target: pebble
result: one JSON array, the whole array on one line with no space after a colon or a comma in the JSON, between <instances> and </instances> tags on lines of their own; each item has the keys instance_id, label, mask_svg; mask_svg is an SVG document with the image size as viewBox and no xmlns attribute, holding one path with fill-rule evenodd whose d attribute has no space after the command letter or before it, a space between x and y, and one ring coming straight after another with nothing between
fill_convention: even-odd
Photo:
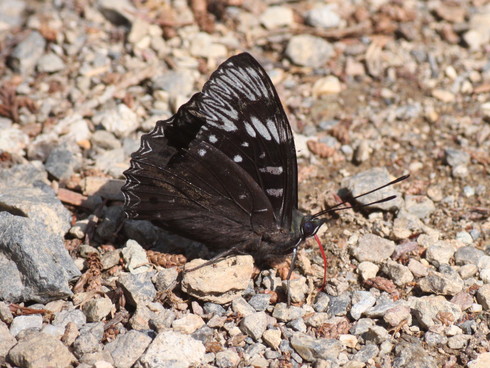
<instances>
[{"instance_id":1,"label":"pebble","mask_svg":"<svg viewBox=\"0 0 490 368\"><path fill-rule=\"evenodd\" d=\"M382 266L382 271L398 286L402 286L413 281L414 279L413 275L408 267L398 263L394 261L389 260Z\"/></svg>"},{"instance_id":2,"label":"pebble","mask_svg":"<svg viewBox=\"0 0 490 368\"><path fill-rule=\"evenodd\" d=\"M476 295L478 303L482 305L485 310L489 310L490 308L490 286L489 284L485 284L479 288Z\"/></svg>"},{"instance_id":3,"label":"pebble","mask_svg":"<svg viewBox=\"0 0 490 368\"><path fill-rule=\"evenodd\" d=\"M438 269L442 272L437 272L433 271L429 272L429 275L425 277L420 280L419 285L422 291L427 292L440 294L447 295L454 295L458 293L462 290L464 286L464 282L456 271L452 270L451 266L443 265Z\"/></svg>"},{"instance_id":4,"label":"pebble","mask_svg":"<svg viewBox=\"0 0 490 368\"><path fill-rule=\"evenodd\" d=\"M109 298L98 298L87 301L83 306L83 312L87 317L87 321L91 322L95 322L103 320L115 308Z\"/></svg>"},{"instance_id":5,"label":"pebble","mask_svg":"<svg viewBox=\"0 0 490 368\"><path fill-rule=\"evenodd\" d=\"M77 362L77 360L64 344L56 338L42 333L38 332L29 334L20 340L8 353L8 360L18 367L45 367L49 366L56 367L67 367Z\"/></svg>"},{"instance_id":6,"label":"pebble","mask_svg":"<svg viewBox=\"0 0 490 368\"><path fill-rule=\"evenodd\" d=\"M337 94L341 92L342 88L341 84L338 78L334 76L329 76L322 78L318 79L314 84L312 88L312 92L313 96L317 98L323 95Z\"/></svg>"},{"instance_id":7,"label":"pebble","mask_svg":"<svg viewBox=\"0 0 490 368\"><path fill-rule=\"evenodd\" d=\"M412 299L413 303L413 314L414 316L423 328L428 329L436 324L438 325L442 323L438 317L438 313L443 313L448 316L446 319L451 323L456 321L461 317L462 313L460 307L448 301L442 296L434 296L430 295Z\"/></svg>"},{"instance_id":8,"label":"pebble","mask_svg":"<svg viewBox=\"0 0 490 368\"><path fill-rule=\"evenodd\" d=\"M16 72L27 75L32 72L36 64L42 55L43 55L46 44L45 40L39 32L35 31L31 31L14 49L8 59L8 65Z\"/></svg>"},{"instance_id":9,"label":"pebble","mask_svg":"<svg viewBox=\"0 0 490 368\"><path fill-rule=\"evenodd\" d=\"M53 53L48 53L44 55L38 60L37 64L37 68L39 72L53 73L56 72L63 70L65 68L65 64L63 60L57 55Z\"/></svg>"},{"instance_id":10,"label":"pebble","mask_svg":"<svg viewBox=\"0 0 490 368\"><path fill-rule=\"evenodd\" d=\"M245 317L242 321L240 325L241 330L246 334L251 337L255 340L259 340L261 338L267 327L268 322L268 318L266 312L255 312Z\"/></svg>"},{"instance_id":11,"label":"pebble","mask_svg":"<svg viewBox=\"0 0 490 368\"><path fill-rule=\"evenodd\" d=\"M331 5L320 5L322 6L317 6L307 12L305 19L308 24L313 27L324 28L334 28L338 27L341 23L341 19L339 15L335 12L335 8Z\"/></svg>"},{"instance_id":12,"label":"pebble","mask_svg":"<svg viewBox=\"0 0 490 368\"><path fill-rule=\"evenodd\" d=\"M357 291L352 294L352 306L350 312L351 317L355 320L357 320L361 317L363 313L372 307L376 303L376 299L370 292L364 291Z\"/></svg>"},{"instance_id":13,"label":"pebble","mask_svg":"<svg viewBox=\"0 0 490 368\"><path fill-rule=\"evenodd\" d=\"M418 196L407 195L405 198L405 207L408 212L416 216L421 219L429 217L435 210L435 206L433 202L428 197L422 196Z\"/></svg>"},{"instance_id":14,"label":"pebble","mask_svg":"<svg viewBox=\"0 0 490 368\"><path fill-rule=\"evenodd\" d=\"M117 336L114 341L109 342L105 347L104 350L110 353L116 363L118 368L131 368L134 364L145 351L152 341L152 338L143 332L133 330Z\"/></svg>"},{"instance_id":15,"label":"pebble","mask_svg":"<svg viewBox=\"0 0 490 368\"><path fill-rule=\"evenodd\" d=\"M196 340L188 335L173 331L163 331L155 337L139 360L143 366L153 366L156 364L169 367L181 367L199 364L205 356L205 347L200 341Z\"/></svg>"},{"instance_id":16,"label":"pebble","mask_svg":"<svg viewBox=\"0 0 490 368\"><path fill-rule=\"evenodd\" d=\"M274 29L282 27L291 27L294 23L294 15L292 9L288 7L284 6L271 6L266 9L259 17L260 23L267 29Z\"/></svg>"},{"instance_id":17,"label":"pebble","mask_svg":"<svg viewBox=\"0 0 490 368\"><path fill-rule=\"evenodd\" d=\"M386 168L372 168L342 180L341 184L343 188L347 189L354 197L361 195L386 184L393 179L389 174ZM357 200L360 204L365 204L380 200L390 196L397 196L392 200L384 203L374 204L369 207L372 209L388 210L401 208L402 202L403 202L399 193L390 186L379 190L371 194L362 197Z\"/></svg>"},{"instance_id":18,"label":"pebble","mask_svg":"<svg viewBox=\"0 0 490 368\"><path fill-rule=\"evenodd\" d=\"M359 264L357 268L357 269L364 281L365 280L376 277L377 274L379 270L379 266L373 263L368 261L364 261Z\"/></svg>"},{"instance_id":19,"label":"pebble","mask_svg":"<svg viewBox=\"0 0 490 368\"><path fill-rule=\"evenodd\" d=\"M337 359L343 345L338 341L334 339L316 339L311 336L301 333L295 333L291 339L291 345L300 356L305 360L310 361L314 361L317 359L328 359L333 360Z\"/></svg>"},{"instance_id":20,"label":"pebble","mask_svg":"<svg viewBox=\"0 0 490 368\"><path fill-rule=\"evenodd\" d=\"M276 350L278 349L282 339L281 338L281 331L278 329L267 329L269 330L264 331L262 335L262 338L267 345Z\"/></svg>"},{"instance_id":21,"label":"pebble","mask_svg":"<svg viewBox=\"0 0 490 368\"><path fill-rule=\"evenodd\" d=\"M321 38L309 35L299 35L291 37L286 48L286 56L295 64L302 66L316 68L323 67L328 60L333 56L334 50L332 46L328 42Z\"/></svg>"},{"instance_id":22,"label":"pebble","mask_svg":"<svg viewBox=\"0 0 490 368\"><path fill-rule=\"evenodd\" d=\"M174 320L172 324L173 331L181 332L187 334L191 334L200 328L204 325L204 321L201 317L194 314L190 314L178 319Z\"/></svg>"},{"instance_id":23,"label":"pebble","mask_svg":"<svg viewBox=\"0 0 490 368\"><path fill-rule=\"evenodd\" d=\"M187 293L197 298L202 300L220 304L225 304L233 300L244 291L247 287L253 271L253 258L249 255L245 256L230 257L216 263L191 272L186 272L182 281L182 289ZM195 268L206 261L201 260L195 260L186 264L185 268L190 269ZM219 284L215 280L220 280Z\"/></svg>"},{"instance_id":24,"label":"pebble","mask_svg":"<svg viewBox=\"0 0 490 368\"><path fill-rule=\"evenodd\" d=\"M448 242L444 241L439 241L427 248L425 259L429 262L437 267L443 264L449 264L451 259L454 255L456 250L452 244Z\"/></svg>"},{"instance_id":25,"label":"pebble","mask_svg":"<svg viewBox=\"0 0 490 368\"><path fill-rule=\"evenodd\" d=\"M395 242L385 239L373 234L366 234L360 238L357 246L353 248L353 254L359 262L364 262L366 261L374 263L380 263L384 261L389 258L395 249Z\"/></svg>"}]
</instances>

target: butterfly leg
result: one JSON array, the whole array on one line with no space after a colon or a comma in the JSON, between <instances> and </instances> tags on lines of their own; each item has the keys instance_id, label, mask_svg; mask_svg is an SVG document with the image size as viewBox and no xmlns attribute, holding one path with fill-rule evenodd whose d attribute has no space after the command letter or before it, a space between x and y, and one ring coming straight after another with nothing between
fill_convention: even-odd
<instances>
[{"instance_id":1,"label":"butterfly leg","mask_svg":"<svg viewBox=\"0 0 490 368\"><path fill-rule=\"evenodd\" d=\"M297 257L297 253L298 249L296 246L294 249L293 247L293 251L292 255L290 268L287 277L287 288L286 292L287 296L287 305L289 306L291 305L290 288L290 280L292 273L294 269L295 264Z\"/></svg>"},{"instance_id":2,"label":"butterfly leg","mask_svg":"<svg viewBox=\"0 0 490 368\"><path fill-rule=\"evenodd\" d=\"M233 247L219 254L202 264L198 266L188 270L183 271L186 272L191 272L197 270L206 266L211 265L216 263L222 259L227 257L231 255L241 254L245 254L236 247Z\"/></svg>"}]
</instances>

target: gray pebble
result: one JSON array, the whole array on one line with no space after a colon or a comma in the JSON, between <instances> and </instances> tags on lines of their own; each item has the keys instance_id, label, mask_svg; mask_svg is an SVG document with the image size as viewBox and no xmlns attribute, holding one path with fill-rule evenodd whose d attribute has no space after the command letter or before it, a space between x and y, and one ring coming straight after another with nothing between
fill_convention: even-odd
<instances>
[{"instance_id":1,"label":"gray pebble","mask_svg":"<svg viewBox=\"0 0 490 368\"><path fill-rule=\"evenodd\" d=\"M321 38L309 35L299 35L291 37L286 49L286 55L297 65L316 68L322 67L333 55L334 51L333 47L326 41Z\"/></svg>"},{"instance_id":2,"label":"gray pebble","mask_svg":"<svg viewBox=\"0 0 490 368\"><path fill-rule=\"evenodd\" d=\"M384 261L389 258L395 249L395 244L393 241L385 239L373 234L366 234L360 238L357 246L353 247L352 251L354 255L359 262L368 261L375 263L379 263Z\"/></svg>"},{"instance_id":3,"label":"gray pebble","mask_svg":"<svg viewBox=\"0 0 490 368\"><path fill-rule=\"evenodd\" d=\"M17 45L8 59L8 65L16 72L23 74L27 74L32 72L37 62L44 52L46 41L38 31L33 31Z\"/></svg>"},{"instance_id":4,"label":"gray pebble","mask_svg":"<svg viewBox=\"0 0 490 368\"><path fill-rule=\"evenodd\" d=\"M334 28L340 26L341 19L339 15L333 10L333 6L329 5L321 5L323 6L318 6L310 10L306 15L306 23L314 27L323 28Z\"/></svg>"},{"instance_id":5,"label":"gray pebble","mask_svg":"<svg viewBox=\"0 0 490 368\"><path fill-rule=\"evenodd\" d=\"M241 322L240 327L244 333L251 337L255 340L258 340L262 335L266 329L268 321L267 313L263 312L255 312L245 317Z\"/></svg>"},{"instance_id":6,"label":"gray pebble","mask_svg":"<svg viewBox=\"0 0 490 368\"><path fill-rule=\"evenodd\" d=\"M65 64L63 60L57 55L53 53L47 53L40 58L37 63L37 68L39 72L53 73L59 71L63 70L65 68Z\"/></svg>"}]
</instances>

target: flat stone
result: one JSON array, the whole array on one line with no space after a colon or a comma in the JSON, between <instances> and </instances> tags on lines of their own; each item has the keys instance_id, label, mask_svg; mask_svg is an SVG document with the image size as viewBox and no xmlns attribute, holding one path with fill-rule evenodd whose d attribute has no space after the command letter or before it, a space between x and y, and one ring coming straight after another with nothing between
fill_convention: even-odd
<instances>
[{"instance_id":1,"label":"flat stone","mask_svg":"<svg viewBox=\"0 0 490 368\"><path fill-rule=\"evenodd\" d=\"M37 68L39 72L53 73L59 71L63 70L65 68L65 64L63 60L57 55L53 53L47 53L40 58L37 63Z\"/></svg>"},{"instance_id":2,"label":"flat stone","mask_svg":"<svg viewBox=\"0 0 490 368\"><path fill-rule=\"evenodd\" d=\"M32 72L37 62L44 52L46 42L43 36L38 31L31 31L14 49L8 59L8 65L16 72L23 74L27 74Z\"/></svg>"},{"instance_id":3,"label":"flat stone","mask_svg":"<svg viewBox=\"0 0 490 368\"><path fill-rule=\"evenodd\" d=\"M200 364L205 354L205 347L201 342L188 335L173 331L164 331L157 335L140 359L140 363L145 367L187 367L191 365L196 365Z\"/></svg>"},{"instance_id":4,"label":"flat stone","mask_svg":"<svg viewBox=\"0 0 490 368\"><path fill-rule=\"evenodd\" d=\"M18 316L14 318L12 323L10 327L10 334L13 336L17 336L21 331L32 328L40 330L42 326L43 322L42 316L39 313L34 315Z\"/></svg>"},{"instance_id":5,"label":"flat stone","mask_svg":"<svg viewBox=\"0 0 490 368\"><path fill-rule=\"evenodd\" d=\"M174 320L172 324L172 328L177 332L179 332L187 334L191 334L200 328L205 324L202 318L195 314L189 314L181 318Z\"/></svg>"},{"instance_id":6,"label":"flat stone","mask_svg":"<svg viewBox=\"0 0 490 368\"><path fill-rule=\"evenodd\" d=\"M104 350L110 352L111 355L115 363L115 368L131 368L134 364L141 356L152 341L152 338L145 333L135 330L131 330L124 334L117 336L115 340L105 345Z\"/></svg>"},{"instance_id":7,"label":"flat stone","mask_svg":"<svg viewBox=\"0 0 490 368\"><path fill-rule=\"evenodd\" d=\"M109 298L96 298L90 300L84 304L82 309L84 313L87 317L87 321L91 322L95 322L103 320L107 316L108 316L115 307L112 302Z\"/></svg>"},{"instance_id":8,"label":"flat stone","mask_svg":"<svg viewBox=\"0 0 490 368\"><path fill-rule=\"evenodd\" d=\"M374 168L367 170L346 178L342 180L341 185L344 189L354 197L370 191L374 189L382 186L393 180L393 179L385 167L381 168ZM392 200L387 202L375 204L368 207L371 209L378 209L387 211L395 209L396 210L401 208L403 201L399 192L392 188L394 186L389 186L357 199L360 204L366 204L392 196L397 196Z\"/></svg>"},{"instance_id":9,"label":"flat stone","mask_svg":"<svg viewBox=\"0 0 490 368\"><path fill-rule=\"evenodd\" d=\"M247 316L241 321L240 326L241 330L249 336L256 340L260 339L265 331L268 323L268 318L266 312L256 312Z\"/></svg>"},{"instance_id":10,"label":"flat stone","mask_svg":"<svg viewBox=\"0 0 490 368\"><path fill-rule=\"evenodd\" d=\"M68 283L81 275L64 246L62 238L47 231L45 225L22 216L14 216L7 212L0 212L0 231L2 235L0 242L0 287L0 299L8 300L12 302L30 301L47 302L51 300L67 297L73 295Z\"/></svg>"},{"instance_id":11,"label":"flat stone","mask_svg":"<svg viewBox=\"0 0 490 368\"><path fill-rule=\"evenodd\" d=\"M77 360L64 344L56 338L42 333L36 333L30 334L20 341L9 351L8 358L14 365L21 367L44 367L65 368L77 362Z\"/></svg>"},{"instance_id":12,"label":"flat stone","mask_svg":"<svg viewBox=\"0 0 490 368\"><path fill-rule=\"evenodd\" d=\"M360 238L357 246L353 247L353 254L359 262L370 261L368 262L378 263L382 262L389 258L395 249L395 242L385 239L373 234L366 234Z\"/></svg>"},{"instance_id":13,"label":"flat stone","mask_svg":"<svg viewBox=\"0 0 490 368\"><path fill-rule=\"evenodd\" d=\"M260 15L259 19L261 23L265 28L269 29L273 29L283 27L289 27L294 24L294 14L291 8L284 6L270 6Z\"/></svg>"},{"instance_id":14,"label":"flat stone","mask_svg":"<svg viewBox=\"0 0 490 368\"><path fill-rule=\"evenodd\" d=\"M402 286L413 281L414 278L408 267L394 261L388 260L383 266L382 270L398 286Z\"/></svg>"},{"instance_id":15,"label":"flat stone","mask_svg":"<svg viewBox=\"0 0 490 368\"><path fill-rule=\"evenodd\" d=\"M253 258L249 255L245 256L229 257L214 264L206 266L190 272L185 272L182 282L182 290L188 294L202 300L220 304L224 304L230 302L243 292L248 286L253 270ZM196 259L184 265L186 270L192 269L206 262L206 260Z\"/></svg>"},{"instance_id":16,"label":"flat stone","mask_svg":"<svg viewBox=\"0 0 490 368\"><path fill-rule=\"evenodd\" d=\"M286 49L286 55L296 64L302 66L317 68L324 66L327 61L334 55L334 49L328 42L321 38L309 35L298 35L291 37Z\"/></svg>"},{"instance_id":17,"label":"flat stone","mask_svg":"<svg viewBox=\"0 0 490 368\"><path fill-rule=\"evenodd\" d=\"M300 356L304 359L311 362L320 359L325 359L336 360L342 348L342 344L338 341L334 339L324 339L322 338L318 339L302 333L295 333L291 339L291 345Z\"/></svg>"},{"instance_id":18,"label":"flat stone","mask_svg":"<svg viewBox=\"0 0 490 368\"><path fill-rule=\"evenodd\" d=\"M437 317L443 313L446 315L454 322L461 318L462 312L460 307L448 301L442 296L425 296L418 298L410 299L413 309L412 313L421 325L424 328L428 329L437 324L443 324Z\"/></svg>"},{"instance_id":19,"label":"flat stone","mask_svg":"<svg viewBox=\"0 0 490 368\"><path fill-rule=\"evenodd\" d=\"M476 295L478 302L482 305L485 310L489 310L490 308L490 284L485 284L479 288Z\"/></svg>"}]
</instances>

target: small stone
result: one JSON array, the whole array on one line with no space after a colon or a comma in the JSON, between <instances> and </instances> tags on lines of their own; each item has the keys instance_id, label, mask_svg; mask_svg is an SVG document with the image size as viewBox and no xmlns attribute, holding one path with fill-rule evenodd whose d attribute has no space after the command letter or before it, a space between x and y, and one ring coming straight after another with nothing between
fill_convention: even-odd
<instances>
[{"instance_id":1,"label":"small stone","mask_svg":"<svg viewBox=\"0 0 490 368\"><path fill-rule=\"evenodd\" d=\"M204 32L200 32L191 37L189 51L193 56L198 57L204 57L210 59L225 58L227 55L227 47L217 42L214 37Z\"/></svg>"},{"instance_id":2,"label":"small stone","mask_svg":"<svg viewBox=\"0 0 490 368\"><path fill-rule=\"evenodd\" d=\"M43 333L33 333L20 340L8 353L8 360L15 365L21 367L55 367L57 368L68 367L77 362L75 357L61 341L54 337Z\"/></svg>"},{"instance_id":3,"label":"small stone","mask_svg":"<svg viewBox=\"0 0 490 368\"><path fill-rule=\"evenodd\" d=\"M139 125L137 115L125 104L121 103L111 110L105 110L94 115L92 120L95 124L99 124L104 127L108 131L114 133L118 137L124 138L137 129Z\"/></svg>"},{"instance_id":4,"label":"small stone","mask_svg":"<svg viewBox=\"0 0 490 368\"><path fill-rule=\"evenodd\" d=\"M382 269L384 273L388 275L391 280L398 286L402 286L413 281L414 278L408 267L391 260L389 260L384 264Z\"/></svg>"},{"instance_id":5,"label":"small stone","mask_svg":"<svg viewBox=\"0 0 490 368\"><path fill-rule=\"evenodd\" d=\"M173 331L163 331L156 336L139 360L143 367L152 367L156 366L167 367L187 367L193 365L199 365L203 359L205 354L205 348L201 341L195 339L188 335Z\"/></svg>"},{"instance_id":6,"label":"small stone","mask_svg":"<svg viewBox=\"0 0 490 368\"><path fill-rule=\"evenodd\" d=\"M32 315L18 316L14 318L12 323L10 326L10 334L15 337L22 331L27 329L34 328L40 330L43 324L42 320L42 316L39 314Z\"/></svg>"},{"instance_id":7,"label":"small stone","mask_svg":"<svg viewBox=\"0 0 490 368\"><path fill-rule=\"evenodd\" d=\"M455 101L455 95L451 92L447 90L441 89L434 89L432 92L432 96L441 101L446 103L450 103Z\"/></svg>"},{"instance_id":8,"label":"small stone","mask_svg":"<svg viewBox=\"0 0 490 368\"><path fill-rule=\"evenodd\" d=\"M296 64L302 66L317 68L324 66L327 61L334 55L334 49L328 42L321 38L309 35L298 35L291 37L286 49L286 55Z\"/></svg>"},{"instance_id":9,"label":"small stone","mask_svg":"<svg viewBox=\"0 0 490 368\"><path fill-rule=\"evenodd\" d=\"M135 330L131 330L124 334L117 336L114 341L109 342L104 348L104 350L109 352L116 363L116 368L130 368L146 350L146 349L152 341L151 337L145 333Z\"/></svg>"},{"instance_id":10,"label":"small stone","mask_svg":"<svg viewBox=\"0 0 490 368\"><path fill-rule=\"evenodd\" d=\"M403 305L399 305L388 310L383 317L383 320L389 325L393 327L399 326L402 322L407 321L409 326L411 323L411 314L410 307Z\"/></svg>"},{"instance_id":11,"label":"small stone","mask_svg":"<svg viewBox=\"0 0 490 368\"><path fill-rule=\"evenodd\" d=\"M420 196L406 195L405 198L405 202L406 210L410 213L416 216L421 219L427 218L429 215L435 211L435 206L433 202L429 198L424 196Z\"/></svg>"},{"instance_id":12,"label":"small stone","mask_svg":"<svg viewBox=\"0 0 490 368\"><path fill-rule=\"evenodd\" d=\"M147 257L146 251L134 240L131 239L126 242L125 246L121 250L121 254L125 262L126 269L133 274L137 274L144 273L148 271L152 268Z\"/></svg>"},{"instance_id":13,"label":"small stone","mask_svg":"<svg viewBox=\"0 0 490 368\"><path fill-rule=\"evenodd\" d=\"M161 292L168 290L177 280L179 273L175 267L171 268L167 268L159 271L158 272L154 279L155 286L158 292L159 291L163 291Z\"/></svg>"},{"instance_id":14,"label":"small stone","mask_svg":"<svg viewBox=\"0 0 490 368\"><path fill-rule=\"evenodd\" d=\"M351 193L355 197L379 187L383 186L393 179L390 175L386 168L376 167L346 178L341 181L341 186ZM399 192L395 190L391 186L375 191L375 192L357 199L360 204L366 204L374 202L390 196L397 196L393 200L382 203L376 204L370 206L371 209L378 209L387 211L401 208L403 201Z\"/></svg>"},{"instance_id":15,"label":"small stone","mask_svg":"<svg viewBox=\"0 0 490 368\"><path fill-rule=\"evenodd\" d=\"M459 150L451 148L446 148L445 151L445 157L446 163L453 167L453 168L458 166L467 165L470 161L470 155L466 152Z\"/></svg>"},{"instance_id":16,"label":"small stone","mask_svg":"<svg viewBox=\"0 0 490 368\"><path fill-rule=\"evenodd\" d=\"M15 127L10 128L0 129L0 150L6 152L14 154L24 155L24 150L29 144L29 136L21 130Z\"/></svg>"},{"instance_id":17,"label":"small stone","mask_svg":"<svg viewBox=\"0 0 490 368\"><path fill-rule=\"evenodd\" d=\"M352 306L350 312L351 316L356 320L358 320L364 312L370 308L376 303L376 299L370 292L366 291L355 291L352 295Z\"/></svg>"},{"instance_id":18,"label":"small stone","mask_svg":"<svg viewBox=\"0 0 490 368\"><path fill-rule=\"evenodd\" d=\"M46 170L55 178L60 181L68 180L81 165L81 160L79 156L75 153L66 145L61 145L53 149L49 155L45 164Z\"/></svg>"},{"instance_id":19,"label":"small stone","mask_svg":"<svg viewBox=\"0 0 490 368\"><path fill-rule=\"evenodd\" d=\"M267 345L276 350L278 349L281 342L281 331L278 329L268 329L262 334L262 338Z\"/></svg>"},{"instance_id":20,"label":"small stone","mask_svg":"<svg viewBox=\"0 0 490 368\"><path fill-rule=\"evenodd\" d=\"M467 232L465 231L461 231L456 234L456 240L458 240L467 245L473 244L473 239L471 235Z\"/></svg>"},{"instance_id":21,"label":"small stone","mask_svg":"<svg viewBox=\"0 0 490 368\"><path fill-rule=\"evenodd\" d=\"M305 297L309 290L306 277L300 275L300 277L290 280L289 284L289 288L288 292L292 302L297 303L304 302ZM283 284L284 289L287 289L287 281L284 281Z\"/></svg>"},{"instance_id":22,"label":"small stone","mask_svg":"<svg viewBox=\"0 0 490 368\"><path fill-rule=\"evenodd\" d=\"M430 271L428 276L425 277L420 280L419 285L423 292L434 293L445 295L454 295L458 293L462 290L464 286L464 282L456 271L452 270L450 266L442 267L441 265L440 270L441 272Z\"/></svg>"},{"instance_id":23,"label":"small stone","mask_svg":"<svg viewBox=\"0 0 490 368\"><path fill-rule=\"evenodd\" d=\"M383 327L374 325L374 326L370 327L366 333L363 336L366 342L371 342L375 344L380 344L384 341L388 339L389 339L389 335L388 331L384 328Z\"/></svg>"},{"instance_id":24,"label":"small stone","mask_svg":"<svg viewBox=\"0 0 490 368\"><path fill-rule=\"evenodd\" d=\"M476 295L478 303L482 305L485 310L489 310L490 308L490 284L485 284L479 288Z\"/></svg>"},{"instance_id":25,"label":"small stone","mask_svg":"<svg viewBox=\"0 0 490 368\"><path fill-rule=\"evenodd\" d=\"M216 303L223 304L230 302L243 292L247 287L253 271L253 258L248 255L244 256L229 257L215 264L200 268L194 271L185 273L182 282L182 290L187 293L199 299ZM195 259L185 265L185 269L192 269L206 262L205 260ZM220 279L220 283L215 281Z\"/></svg>"},{"instance_id":26,"label":"small stone","mask_svg":"<svg viewBox=\"0 0 490 368\"><path fill-rule=\"evenodd\" d=\"M277 319L281 321L286 322L290 321L294 319L301 318L305 313L305 311L301 308L294 306L290 306L288 307L286 303L277 303L273 311L272 316Z\"/></svg>"},{"instance_id":27,"label":"small stone","mask_svg":"<svg viewBox=\"0 0 490 368\"><path fill-rule=\"evenodd\" d=\"M29 35L22 40L14 49L8 60L8 65L16 72L23 74L27 74L32 72L37 62L44 52L46 42L43 36L38 31L32 31Z\"/></svg>"},{"instance_id":28,"label":"small stone","mask_svg":"<svg viewBox=\"0 0 490 368\"><path fill-rule=\"evenodd\" d=\"M340 335L339 336L339 341L345 346L353 349L354 348L356 347L358 343L358 339L356 336L349 334L342 334Z\"/></svg>"},{"instance_id":29,"label":"small stone","mask_svg":"<svg viewBox=\"0 0 490 368\"><path fill-rule=\"evenodd\" d=\"M200 316L193 314L189 314L181 318L174 320L172 324L172 327L175 331L180 332L187 334L191 334L200 328L205 324L203 320Z\"/></svg>"},{"instance_id":30,"label":"small stone","mask_svg":"<svg viewBox=\"0 0 490 368\"><path fill-rule=\"evenodd\" d=\"M240 327L242 331L251 337L255 340L260 339L262 335L266 330L268 319L266 312L256 312L252 314L245 317L240 324Z\"/></svg>"},{"instance_id":31,"label":"small stone","mask_svg":"<svg viewBox=\"0 0 490 368\"><path fill-rule=\"evenodd\" d=\"M234 351L230 349L225 349L227 350L217 352L216 355L216 359L215 357L216 366L220 368L230 368L237 367L241 360L239 355Z\"/></svg>"},{"instance_id":32,"label":"small stone","mask_svg":"<svg viewBox=\"0 0 490 368\"><path fill-rule=\"evenodd\" d=\"M83 305L83 312L87 317L87 321L91 322L95 322L103 320L115 308L109 298L95 298L97 299L92 299Z\"/></svg>"},{"instance_id":33,"label":"small stone","mask_svg":"<svg viewBox=\"0 0 490 368\"><path fill-rule=\"evenodd\" d=\"M356 361L366 363L371 359L375 358L379 353L379 349L376 345L372 344L368 344L363 346L362 346L360 350L356 353L354 355L352 358L353 361Z\"/></svg>"},{"instance_id":34,"label":"small stone","mask_svg":"<svg viewBox=\"0 0 490 368\"><path fill-rule=\"evenodd\" d=\"M318 79L314 84L312 88L312 92L313 96L317 98L323 95L337 94L341 92L342 88L341 84L338 78L334 76L329 76L322 78Z\"/></svg>"},{"instance_id":35,"label":"small stone","mask_svg":"<svg viewBox=\"0 0 490 368\"><path fill-rule=\"evenodd\" d=\"M412 312L422 327L428 329L436 324L440 324L444 323L437 317L442 314L447 315L446 320L456 321L462 316L462 312L460 307L448 301L442 296L426 296L412 299L413 303L412 308Z\"/></svg>"},{"instance_id":36,"label":"small stone","mask_svg":"<svg viewBox=\"0 0 490 368\"><path fill-rule=\"evenodd\" d=\"M359 264L357 269L361 276L363 280L365 280L376 277L377 274L379 270L379 266L373 263L368 261L364 261Z\"/></svg>"},{"instance_id":37,"label":"small stone","mask_svg":"<svg viewBox=\"0 0 490 368\"><path fill-rule=\"evenodd\" d=\"M259 18L262 25L267 29L273 29L283 27L291 27L294 23L294 15L292 9L288 7L284 6L271 6L266 9Z\"/></svg>"},{"instance_id":38,"label":"small stone","mask_svg":"<svg viewBox=\"0 0 490 368\"><path fill-rule=\"evenodd\" d=\"M384 261L389 258L395 249L395 242L385 239L373 234L366 234L360 238L357 246L353 248L354 255L359 262L369 261L375 263L380 263Z\"/></svg>"},{"instance_id":39,"label":"small stone","mask_svg":"<svg viewBox=\"0 0 490 368\"><path fill-rule=\"evenodd\" d=\"M456 264L461 265L470 264L477 265L479 261L485 254L483 251L476 248L472 246L465 246L456 250L454 255Z\"/></svg>"},{"instance_id":40,"label":"small stone","mask_svg":"<svg viewBox=\"0 0 490 368\"><path fill-rule=\"evenodd\" d=\"M318 359L323 359L336 360L342 348L342 344L338 341L334 339L326 339L322 338L318 339L302 333L295 333L291 339L291 345L302 358L308 361L314 361Z\"/></svg>"},{"instance_id":41,"label":"small stone","mask_svg":"<svg viewBox=\"0 0 490 368\"><path fill-rule=\"evenodd\" d=\"M466 264L468 265L461 266L458 271L462 279L468 279L471 277L475 276L478 271L478 267L476 265L472 264Z\"/></svg>"},{"instance_id":42,"label":"small stone","mask_svg":"<svg viewBox=\"0 0 490 368\"><path fill-rule=\"evenodd\" d=\"M37 64L37 68L39 72L52 73L63 70L65 68L65 64L63 60L57 55L53 53L49 53L44 55L38 60Z\"/></svg>"},{"instance_id":43,"label":"small stone","mask_svg":"<svg viewBox=\"0 0 490 368\"><path fill-rule=\"evenodd\" d=\"M461 335L453 336L449 338L447 344L450 349L455 349L459 350L465 348L471 336L462 334Z\"/></svg>"},{"instance_id":44,"label":"small stone","mask_svg":"<svg viewBox=\"0 0 490 368\"><path fill-rule=\"evenodd\" d=\"M136 306L139 304L145 305L149 302L153 301L156 295L156 290L151 280L154 272L147 272L145 273L137 274L133 274L125 273L121 274L116 282L122 287L125 293L126 299L131 305Z\"/></svg>"},{"instance_id":45,"label":"small stone","mask_svg":"<svg viewBox=\"0 0 490 368\"><path fill-rule=\"evenodd\" d=\"M351 295L348 293L344 293L338 296L334 296L330 297L330 299L328 309L328 314L336 316L345 316L347 313L348 308L351 303Z\"/></svg>"},{"instance_id":46,"label":"small stone","mask_svg":"<svg viewBox=\"0 0 490 368\"><path fill-rule=\"evenodd\" d=\"M490 367L490 352L485 352L478 355L477 358L469 362L468 361L467 367L470 368L486 368Z\"/></svg>"},{"instance_id":47,"label":"small stone","mask_svg":"<svg viewBox=\"0 0 490 368\"><path fill-rule=\"evenodd\" d=\"M427 276L429 271L427 266L418 261L414 259L410 259L408 264L407 266L408 268L415 277L423 277Z\"/></svg>"},{"instance_id":48,"label":"small stone","mask_svg":"<svg viewBox=\"0 0 490 368\"><path fill-rule=\"evenodd\" d=\"M270 304L271 294L255 294L257 295L252 296L248 302L255 310L256 311L264 311L268 308Z\"/></svg>"},{"instance_id":49,"label":"small stone","mask_svg":"<svg viewBox=\"0 0 490 368\"><path fill-rule=\"evenodd\" d=\"M340 16L334 11L334 7L331 5L322 5L314 8L307 12L306 17L306 23L313 27L322 28L335 28L339 26L341 22Z\"/></svg>"},{"instance_id":50,"label":"small stone","mask_svg":"<svg viewBox=\"0 0 490 368\"><path fill-rule=\"evenodd\" d=\"M449 264L451 259L456 251L455 247L450 242L444 241L439 241L427 248L426 255L426 259L431 263L437 267L443 264Z\"/></svg>"},{"instance_id":51,"label":"small stone","mask_svg":"<svg viewBox=\"0 0 490 368\"><path fill-rule=\"evenodd\" d=\"M461 310L465 310L469 308L473 305L473 296L466 292L462 291L457 294L453 296L453 297L450 301L455 304L460 306Z\"/></svg>"}]
</instances>

